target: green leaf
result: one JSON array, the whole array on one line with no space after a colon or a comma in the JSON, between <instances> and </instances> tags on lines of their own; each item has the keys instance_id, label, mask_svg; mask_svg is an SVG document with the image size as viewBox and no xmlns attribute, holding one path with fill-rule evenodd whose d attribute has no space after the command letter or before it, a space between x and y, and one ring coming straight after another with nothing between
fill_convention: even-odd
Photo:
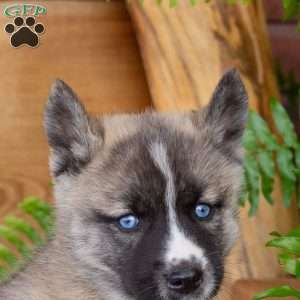
<instances>
[{"instance_id":1,"label":"green leaf","mask_svg":"<svg viewBox=\"0 0 300 300\"><path fill-rule=\"evenodd\" d=\"M300 143L298 142L295 148L295 160L297 168L300 169Z\"/></svg>"},{"instance_id":2,"label":"green leaf","mask_svg":"<svg viewBox=\"0 0 300 300\"><path fill-rule=\"evenodd\" d=\"M11 275L18 271L20 267L22 267L31 254L31 249L22 238L25 236L33 242L35 246L39 246L44 243L44 239L41 238L36 230L24 220L13 216L9 216L4 219L4 225L0 225L0 236L5 239L15 247L26 259L22 259L21 257L17 257L10 249L5 246L0 244L0 281L2 282L10 278ZM31 215L41 226L48 235L52 233L54 220L53 208L47 203L35 197L28 197L20 203L19 207L25 212Z\"/></svg>"},{"instance_id":3,"label":"green leaf","mask_svg":"<svg viewBox=\"0 0 300 300\"><path fill-rule=\"evenodd\" d=\"M295 170L297 178L297 184L296 188L297 202L299 208L300 206L300 143L298 142L295 149L295 158L296 170Z\"/></svg>"},{"instance_id":4,"label":"green leaf","mask_svg":"<svg viewBox=\"0 0 300 300\"><path fill-rule=\"evenodd\" d=\"M268 298L273 297L288 297L290 296L295 297L298 299L300 299L300 292L297 290L291 287L287 286L280 286L278 287L272 288L259 293L252 299L255 300L259 300Z\"/></svg>"},{"instance_id":5,"label":"green leaf","mask_svg":"<svg viewBox=\"0 0 300 300\"><path fill-rule=\"evenodd\" d=\"M267 177L263 174L261 174L261 187L262 193L264 197L267 201L269 204L273 205L274 203L274 201L272 197L272 194L274 186L274 180L273 178L269 178Z\"/></svg>"},{"instance_id":6,"label":"green leaf","mask_svg":"<svg viewBox=\"0 0 300 300\"><path fill-rule=\"evenodd\" d=\"M9 242L16 247L16 248L24 257L28 257L29 256L31 251L29 249L26 245L26 243L22 240L20 238L13 230L8 227L4 226L5 225L0 225L0 236L1 236Z\"/></svg>"},{"instance_id":7,"label":"green leaf","mask_svg":"<svg viewBox=\"0 0 300 300\"><path fill-rule=\"evenodd\" d=\"M19 218L17 218L13 216L9 216L4 219L4 223L11 228L23 234L33 242L35 246L40 246L43 244L43 240L42 239L34 228L23 220Z\"/></svg>"},{"instance_id":8,"label":"green leaf","mask_svg":"<svg viewBox=\"0 0 300 300\"><path fill-rule=\"evenodd\" d=\"M300 262L297 258L296 262L296 266L294 275L296 275L296 278L300 278Z\"/></svg>"},{"instance_id":9,"label":"green leaf","mask_svg":"<svg viewBox=\"0 0 300 300\"><path fill-rule=\"evenodd\" d=\"M300 238L296 237L291 237L283 236L274 239L270 241L266 244L267 247L271 247L280 248L294 254L300 254Z\"/></svg>"},{"instance_id":10,"label":"green leaf","mask_svg":"<svg viewBox=\"0 0 300 300\"><path fill-rule=\"evenodd\" d=\"M288 20L298 15L300 10L299 3L299 1L297 0L283 0L284 18L286 20Z\"/></svg>"},{"instance_id":11,"label":"green leaf","mask_svg":"<svg viewBox=\"0 0 300 300\"><path fill-rule=\"evenodd\" d=\"M284 147L280 147L277 151L277 164L280 177L281 181L281 188L283 196L283 200L285 207L289 207L291 203L293 194L294 194L296 187L296 181L295 168L293 162L293 153L289 149Z\"/></svg>"},{"instance_id":12,"label":"green leaf","mask_svg":"<svg viewBox=\"0 0 300 300\"><path fill-rule=\"evenodd\" d=\"M51 234L53 225L53 210L49 205L48 203L44 202L38 198L30 196L30 197L25 198L23 202L20 203L19 207L26 213L32 216L39 224L42 228L48 235Z\"/></svg>"},{"instance_id":13,"label":"green leaf","mask_svg":"<svg viewBox=\"0 0 300 300\"><path fill-rule=\"evenodd\" d=\"M290 230L286 236L295 237L299 237L300 239L300 227Z\"/></svg>"},{"instance_id":14,"label":"green leaf","mask_svg":"<svg viewBox=\"0 0 300 300\"><path fill-rule=\"evenodd\" d=\"M285 252L281 253L278 256L280 264L284 265L285 264L290 260L295 258L296 257L292 254Z\"/></svg>"},{"instance_id":15,"label":"green leaf","mask_svg":"<svg viewBox=\"0 0 300 300\"><path fill-rule=\"evenodd\" d=\"M261 186L262 192L266 200L271 204L273 204L273 200L271 196L271 195L273 191L274 184L275 170L275 164L273 158L272 152L264 150L260 150L262 151L259 151L257 156L260 169L261 173Z\"/></svg>"},{"instance_id":16,"label":"green leaf","mask_svg":"<svg viewBox=\"0 0 300 300\"><path fill-rule=\"evenodd\" d=\"M282 177L281 180L281 188L283 196L283 203L286 208L289 208L292 202L292 198L296 188L295 182L292 181L284 177Z\"/></svg>"},{"instance_id":17,"label":"green leaf","mask_svg":"<svg viewBox=\"0 0 300 300\"><path fill-rule=\"evenodd\" d=\"M30 196L25 198L24 199L21 203L21 208L26 208L26 207L37 210L40 212L41 212L46 215L50 215L51 214L53 209L51 208L49 204L43 201L39 198L34 196Z\"/></svg>"},{"instance_id":18,"label":"green leaf","mask_svg":"<svg viewBox=\"0 0 300 300\"><path fill-rule=\"evenodd\" d=\"M259 201L259 168L257 162L252 156L248 155L246 155L244 159L245 175L246 180L246 184L248 191L250 204L250 208L249 215L251 216L255 215L256 212L258 207Z\"/></svg>"},{"instance_id":19,"label":"green leaf","mask_svg":"<svg viewBox=\"0 0 300 300\"><path fill-rule=\"evenodd\" d=\"M15 255L6 247L5 246L0 244L0 260L1 260L7 263L10 267L14 268L15 267L17 263L17 259Z\"/></svg>"},{"instance_id":20,"label":"green leaf","mask_svg":"<svg viewBox=\"0 0 300 300\"><path fill-rule=\"evenodd\" d=\"M278 131L281 135L286 145L290 147L296 147L298 141L294 126L287 112L284 108L280 103L280 102L273 97L271 97L270 102L271 109L275 124Z\"/></svg>"},{"instance_id":21,"label":"green leaf","mask_svg":"<svg viewBox=\"0 0 300 300\"><path fill-rule=\"evenodd\" d=\"M255 151L257 150L257 146L256 139L255 135L252 129L248 126L245 130L243 137L243 141L242 142L245 149L249 151Z\"/></svg>"},{"instance_id":22,"label":"green leaf","mask_svg":"<svg viewBox=\"0 0 300 300\"><path fill-rule=\"evenodd\" d=\"M254 131L253 132L259 142L267 147L267 150L275 150L278 148L278 144L276 139L274 135L271 132L266 122L261 118L259 114L253 111L252 110L249 114L249 123L250 129Z\"/></svg>"},{"instance_id":23,"label":"green leaf","mask_svg":"<svg viewBox=\"0 0 300 300\"><path fill-rule=\"evenodd\" d=\"M169 0L170 2L170 7L176 7L177 3L177 0Z\"/></svg>"},{"instance_id":24,"label":"green leaf","mask_svg":"<svg viewBox=\"0 0 300 300\"><path fill-rule=\"evenodd\" d=\"M280 147L277 152L277 164L281 175L295 182L296 181L295 168L293 162L293 154L291 150L287 148L283 147Z\"/></svg>"},{"instance_id":25,"label":"green leaf","mask_svg":"<svg viewBox=\"0 0 300 300\"><path fill-rule=\"evenodd\" d=\"M263 173L269 178L273 178L275 175L275 165L272 152L264 150L259 151L259 152L257 156L259 165Z\"/></svg>"},{"instance_id":26,"label":"green leaf","mask_svg":"<svg viewBox=\"0 0 300 300\"><path fill-rule=\"evenodd\" d=\"M282 266L283 264L284 270L284 271L290 274L295 276L299 276L300 274L300 263L299 259L287 253L281 253L283 254L279 254L279 261Z\"/></svg>"}]
</instances>

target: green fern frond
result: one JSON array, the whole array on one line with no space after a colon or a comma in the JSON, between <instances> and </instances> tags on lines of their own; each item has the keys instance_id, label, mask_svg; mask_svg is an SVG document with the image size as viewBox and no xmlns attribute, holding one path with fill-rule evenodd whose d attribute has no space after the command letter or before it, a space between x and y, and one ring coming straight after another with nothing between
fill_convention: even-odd
<instances>
[{"instance_id":1,"label":"green fern frond","mask_svg":"<svg viewBox=\"0 0 300 300\"><path fill-rule=\"evenodd\" d=\"M271 233L272 239L267 242L266 246L276 248L280 251L278 255L278 260L283 269L286 273L299 279L300 277L300 229L299 227L292 230L286 234L280 234L276 232ZM254 300L258 300L271 298L276 297L292 297L296 299L300 299L300 290L298 290L288 286L278 286L261 292L255 295Z\"/></svg>"},{"instance_id":2,"label":"green fern frond","mask_svg":"<svg viewBox=\"0 0 300 300\"><path fill-rule=\"evenodd\" d=\"M11 216L7 216L4 220L3 225L0 225L0 237L7 241L7 245L0 245L0 282L9 279L9 277L21 268L31 256L34 249L43 245L53 232L54 218L53 208L47 203L36 197L27 197L19 204L19 208L26 214L30 216L40 227L41 231L45 234L40 234L31 224L19 217ZM25 240L24 236L33 244L30 245ZM17 256L13 250L13 247L18 254Z\"/></svg>"},{"instance_id":3,"label":"green fern frond","mask_svg":"<svg viewBox=\"0 0 300 300\"><path fill-rule=\"evenodd\" d=\"M255 215L259 205L260 193L271 204L273 204L272 193L274 188L275 176L279 175L284 206L289 207L294 196L296 196L299 204L300 163L300 143L293 124L284 108L278 100L273 97L270 100L270 108L276 128L277 136L274 135L268 125L258 113L251 111L249 115L249 122L243 138L243 144L246 151L244 170L245 172L245 192L241 201L243 203L247 197L250 204L249 216Z\"/></svg>"},{"instance_id":4,"label":"green fern frond","mask_svg":"<svg viewBox=\"0 0 300 300\"><path fill-rule=\"evenodd\" d=\"M4 219L4 224L5 224L15 231L25 235L34 245L38 247L42 245L43 244L43 240L39 235L37 231L29 224L27 223L23 220L14 216L9 216Z\"/></svg>"},{"instance_id":5,"label":"green fern frond","mask_svg":"<svg viewBox=\"0 0 300 300\"><path fill-rule=\"evenodd\" d=\"M5 239L14 246L15 246L19 253L24 257L28 257L30 253L29 247L26 244L18 235L14 230L4 225L0 225L0 236Z\"/></svg>"}]
</instances>

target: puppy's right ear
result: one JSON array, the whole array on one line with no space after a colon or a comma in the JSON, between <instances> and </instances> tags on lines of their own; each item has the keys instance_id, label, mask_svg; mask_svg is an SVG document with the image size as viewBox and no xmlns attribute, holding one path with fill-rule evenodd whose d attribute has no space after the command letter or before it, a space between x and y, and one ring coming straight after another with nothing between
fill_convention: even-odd
<instances>
[{"instance_id":1,"label":"puppy's right ear","mask_svg":"<svg viewBox=\"0 0 300 300\"><path fill-rule=\"evenodd\" d=\"M93 153L97 144L101 143L101 132L93 132L91 125L90 119L85 109L73 91L62 80L57 80L52 86L47 104L45 109L44 122L49 144L52 149L52 154L50 160L50 168L53 175L58 176L65 173L75 174L79 173L84 166L90 161Z\"/></svg>"}]
</instances>

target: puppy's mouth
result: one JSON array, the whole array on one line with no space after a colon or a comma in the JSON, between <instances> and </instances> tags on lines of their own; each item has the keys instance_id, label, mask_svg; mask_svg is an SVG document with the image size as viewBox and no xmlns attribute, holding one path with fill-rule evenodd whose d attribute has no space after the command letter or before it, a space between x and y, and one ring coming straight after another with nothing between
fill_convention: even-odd
<instances>
[{"instance_id":1,"label":"puppy's mouth","mask_svg":"<svg viewBox=\"0 0 300 300\"><path fill-rule=\"evenodd\" d=\"M171 286L161 282L157 285L146 285L142 288L139 289L133 298L135 300L210 300L214 299L215 295L217 294L218 288L212 284L206 283L206 286L202 285L202 281L195 283L200 285L195 289L192 283L188 283L184 288L183 283L179 280L174 279Z\"/></svg>"},{"instance_id":2,"label":"puppy's mouth","mask_svg":"<svg viewBox=\"0 0 300 300\"><path fill-rule=\"evenodd\" d=\"M205 296L200 294L196 295L170 295L170 294L166 296L151 294L147 295L142 295L135 298L133 299L136 300L210 300L214 299L214 296L206 297Z\"/></svg>"}]
</instances>

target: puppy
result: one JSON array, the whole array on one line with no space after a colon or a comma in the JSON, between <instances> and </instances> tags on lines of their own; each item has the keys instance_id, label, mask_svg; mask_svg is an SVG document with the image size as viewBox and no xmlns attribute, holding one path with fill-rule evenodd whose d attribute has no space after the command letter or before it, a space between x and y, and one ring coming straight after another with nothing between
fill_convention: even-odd
<instances>
[{"instance_id":1,"label":"puppy","mask_svg":"<svg viewBox=\"0 0 300 300\"><path fill-rule=\"evenodd\" d=\"M243 154L241 140L247 117L247 94L238 73L233 70L226 73L217 86L209 105L204 110L185 113L167 113L147 112L140 114L113 115L96 118L89 116L73 91L63 81L56 81L53 85L45 111L45 126L51 150L50 167L53 177L57 211L55 235L48 245L36 254L35 259L22 271L0 289L0 300L136 300L212 300L221 286L224 273L224 261L236 238L238 231L238 202L242 173Z\"/></svg>"}]
</instances>

